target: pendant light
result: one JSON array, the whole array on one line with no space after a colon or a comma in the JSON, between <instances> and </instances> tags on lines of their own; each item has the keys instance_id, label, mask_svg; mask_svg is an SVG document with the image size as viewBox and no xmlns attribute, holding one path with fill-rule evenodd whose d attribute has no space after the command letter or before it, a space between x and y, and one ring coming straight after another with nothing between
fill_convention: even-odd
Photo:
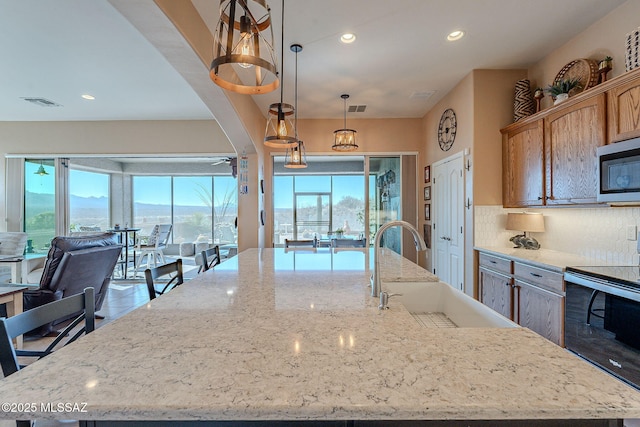
<instances>
[{"instance_id":1,"label":"pendant light","mask_svg":"<svg viewBox=\"0 0 640 427\"><path fill-rule=\"evenodd\" d=\"M283 102L284 47L284 0L282 0L282 29L281 50L282 54L280 76L281 80L280 87L280 102L271 104L269 107L264 140L264 145L275 148L287 148L297 143L295 127L293 121L295 108L291 105Z\"/></svg>"},{"instance_id":2,"label":"pendant light","mask_svg":"<svg viewBox=\"0 0 640 427\"><path fill-rule=\"evenodd\" d=\"M213 54L214 58L210 68L210 79L224 89L239 93L248 95L268 93L277 89L280 83L278 79L277 66L270 9L264 0L220 0L220 15L214 34Z\"/></svg>"},{"instance_id":3,"label":"pendant light","mask_svg":"<svg viewBox=\"0 0 640 427\"><path fill-rule=\"evenodd\" d=\"M43 161L41 161L41 163L39 167L35 173L34 171L34 174L42 176L49 175L48 171L47 173L43 166Z\"/></svg>"},{"instance_id":4,"label":"pendant light","mask_svg":"<svg viewBox=\"0 0 640 427\"><path fill-rule=\"evenodd\" d=\"M297 135L298 97L298 53L304 48L299 44L293 44L289 47L296 54L295 73L294 99L295 105L295 121L296 137L297 143L291 147L287 148L284 167L287 168L307 168L306 158L306 154L303 141L299 140Z\"/></svg>"},{"instance_id":5,"label":"pendant light","mask_svg":"<svg viewBox=\"0 0 640 427\"><path fill-rule=\"evenodd\" d=\"M350 96L347 94L342 94L341 97L344 101L344 128L334 131L334 143L332 149L336 151L352 151L357 150L358 146L356 143L356 131L352 129L348 129L346 126L346 116L347 112L346 101Z\"/></svg>"}]
</instances>

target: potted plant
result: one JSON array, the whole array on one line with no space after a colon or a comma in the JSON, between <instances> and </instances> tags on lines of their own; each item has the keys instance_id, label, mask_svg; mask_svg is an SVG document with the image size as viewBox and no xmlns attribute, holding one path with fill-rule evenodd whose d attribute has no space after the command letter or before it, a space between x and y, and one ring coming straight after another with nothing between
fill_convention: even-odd
<instances>
[{"instance_id":1,"label":"potted plant","mask_svg":"<svg viewBox=\"0 0 640 427\"><path fill-rule=\"evenodd\" d=\"M547 87L546 90L554 99L554 105L568 99L569 95L572 90L582 88L582 84L579 78L569 78L571 79L561 80Z\"/></svg>"},{"instance_id":2,"label":"potted plant","mask_svg":"<svg viewBox=\"0 0 640 427\"><path fill-rule=\"evenodd\" d=\"M343 229L341 228L339 228L335 230L335 235L336 233L337 238L342 238L343 236Z\"/></svg>"}]
</instances>

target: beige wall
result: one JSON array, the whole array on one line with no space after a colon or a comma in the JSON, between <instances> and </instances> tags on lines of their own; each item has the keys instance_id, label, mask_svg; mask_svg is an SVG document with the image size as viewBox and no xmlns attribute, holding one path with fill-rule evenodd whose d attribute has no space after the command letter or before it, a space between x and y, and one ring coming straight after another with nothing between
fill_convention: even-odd
<instances>
[{"instance_id":1,"label":"beige wall","mask_svg":"<svg viewBox=\"0 0 640 427\"><path fill-rule=\"evenodd\" d=\"M502 154L500 129L513 121L513 106L515 83L526 76L526 70L474 70L469 74L426 115L423 121L426 138L426 160L420 169L463 151L465 164L470 166L465 176L465 203L478 204L502 204ZM456 112L457 122L457 132L454 145L449 151L443 152L439 147L437 139L437 129L442 112L450 107ZM471 295L473 291L473 245L474 221L472 209L465 209L465 291ZM430 257L429 267L433 261Z\"/></svg>"},{"instance_id":2,"label":"beige wall","mask_svg":"<svg viewBox=\"0 0 640 427\"><path fill-rule=\"evenodd\" d=\"M317 155L357 155L387 153L401 154L406 153L421 153L424 139L422 123L422 119L392 119L348 120L347 127L357 130L357 143L359 147L358 151L347 153L339 153L331 150L334 140L334 130L345 127L343 120L322 119L324 120L298 120L298 135L304 142L308 156ZM265 236L265 246L271 247L273 234L272 199L272 182L273 168L272 155L284 155L284 150L275 149L268 147L264 147L264 165L265 189L264 206L266 215Z\"/></svg>"},{"instance_id":3,"label":"beige wall","mask_svg":"<svg viewBox=\"0 0 640 427\"><path fill-rule=\"evenodd\" d=\"M4 157L10 155L168 155L193 155L231 154L233 150L227 138L215 120L199 120L197 121L137 121L33 122L0 122L0 154L3 160L0 164L0 204L0 217L4 219L0 225L0 229L6 229L6 195L12 189L7 187Z\"/></svg>"},{"instance_id":4,"label":"beige wall","mask_svg":"<svg viewBox=\"0 0 640 427\"><path fill-rule=\"evenodd\" d=\"M550 54L529 68L529 77L532 83L532 88L539 87L546 87L551 84L557 74L564 65L576 59L583 58L602 60L606 55L613 57L613 69L608 76L615 77L625 72L624 58L625 54L625 34L637 29L640 24L640 0L629 0L582 32L564 45L560 46ZM550 106L552 102L550 96L545 96L542 101L543 108Z\"/></svg>"},{"instance_id":5,"label":"beige wall","mask_svg":"<svg viewBox=\"0 0 640 427\"><path fill-rule=\"evenodd\" d=\"M513 112L515 85L518 80L526 78L526 70L473 70L474 81L473 94L474 114L473 147L471 154L471 161L473 172L473 189L471 200L476 204L502 204L502 140L500 129L513 122Z\"/></svg>"},{"instance_id":6,"label":"beige wall","mask_svg":"<svg viewBox=\"0 0 640 427\"><path fill-rule=\"evenodd\" d=\"M584 257L592 263L638 264L636 242L626 238L627 226L638 226L638 208L627 207L623 208L590 207L578 208L547 207L533 210L544 214L547 231L536 236L543 248L576 254ZM575 37L529 68L528 73L533 88L537 86L546 87L565 64L577 58L587 58L599 60L608 55L613 57L614 65L608 77L614 77L624 73L625 35L631 31L638 28L640 12L640 1L629 0ZM487 200L486 206L476 206L476 244L490 246L507 246L509 237L514 233L504 230L504 219L508 210ZM551 100L548 96L543 99L543 108L551 104Z\"/></svg>"}]
</instances>

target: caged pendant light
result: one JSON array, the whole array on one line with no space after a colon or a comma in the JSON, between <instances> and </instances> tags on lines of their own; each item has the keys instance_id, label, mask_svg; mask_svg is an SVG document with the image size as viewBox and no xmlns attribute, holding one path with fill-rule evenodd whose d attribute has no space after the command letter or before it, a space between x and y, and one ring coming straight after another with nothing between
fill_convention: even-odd
<instances>
[{"instance_id":1,"label":"caged pendant light","mask_svg":"<svg viewBox=\"0 0 640 427\"><path fill-rule=\"evenodd\" d=\"M220 0L220 15L214 34L213 54L214 58L210 68L210 77L216 84L225 89L248 95L268 93L277 89L280 83L278 78L271 17L269 7L264 0Z\"/></svg>"},{"instance_id":2,"label":"caged pendant light","mask_svg":"<svg viewBox=\"0 0 640 427\"><path fill-rule=\"evenodd\" d=\"M280 102L271 104L269 107L264 140L264 145L275 148L287 148L297 143L295 127L293 121L295 109L291 104L283 102L283 82L281 80L280 87ZM282 0L282 31L281 48L282 54L280 76L283 81L284 64L284 0Z\"/></svg>"},{"instance_id":3,"label":"caged pendant light","mask_svg":"<svg viewBox=\"0 0 640 427\"><path fill-rule=\"evenodd\" d=\"M303 141L299 140L297 135L298 97L298 53L303 50L301 44L294 44L290 46L291 51L296 52L294 97L295 107L295 121L296 137L297 143L287 149L285 157L285 161L284 168L307 168L306 158L306 154Z\"/></svg>"},{"instance_id":4,"label":"caged pendant light","mask_svg":"<svg viewBox=\"0 0 640 427\"><path fill-rule=\"evenodd\" d=\"M346 101L350 96L347 94L342 94L341 97L344 101L344 128L334 131L334 143L332 149L336 151L353 151L358 149L358 145L356 143L356 131L352 129L348 129L346 126L346 116L347 112Z\"/></svg>"}]
</instances>

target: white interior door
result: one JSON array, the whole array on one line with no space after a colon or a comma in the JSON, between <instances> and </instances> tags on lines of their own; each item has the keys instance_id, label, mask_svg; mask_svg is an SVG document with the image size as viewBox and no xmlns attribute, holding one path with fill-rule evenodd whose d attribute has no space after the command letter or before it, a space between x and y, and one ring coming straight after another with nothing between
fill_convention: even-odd
<instances>
[{"instance_id":1,"label":"white interior door","mask_svg":"<svg viewBox=\"0 0 640 427\"><path fill-rule=\"evenodd\" d=\"M434 273L443 281L459 289L464 291L464 178L463 157L461 152L460 154L433 165L433 226L434 254Z\"/></svg>"}]
</instances>

